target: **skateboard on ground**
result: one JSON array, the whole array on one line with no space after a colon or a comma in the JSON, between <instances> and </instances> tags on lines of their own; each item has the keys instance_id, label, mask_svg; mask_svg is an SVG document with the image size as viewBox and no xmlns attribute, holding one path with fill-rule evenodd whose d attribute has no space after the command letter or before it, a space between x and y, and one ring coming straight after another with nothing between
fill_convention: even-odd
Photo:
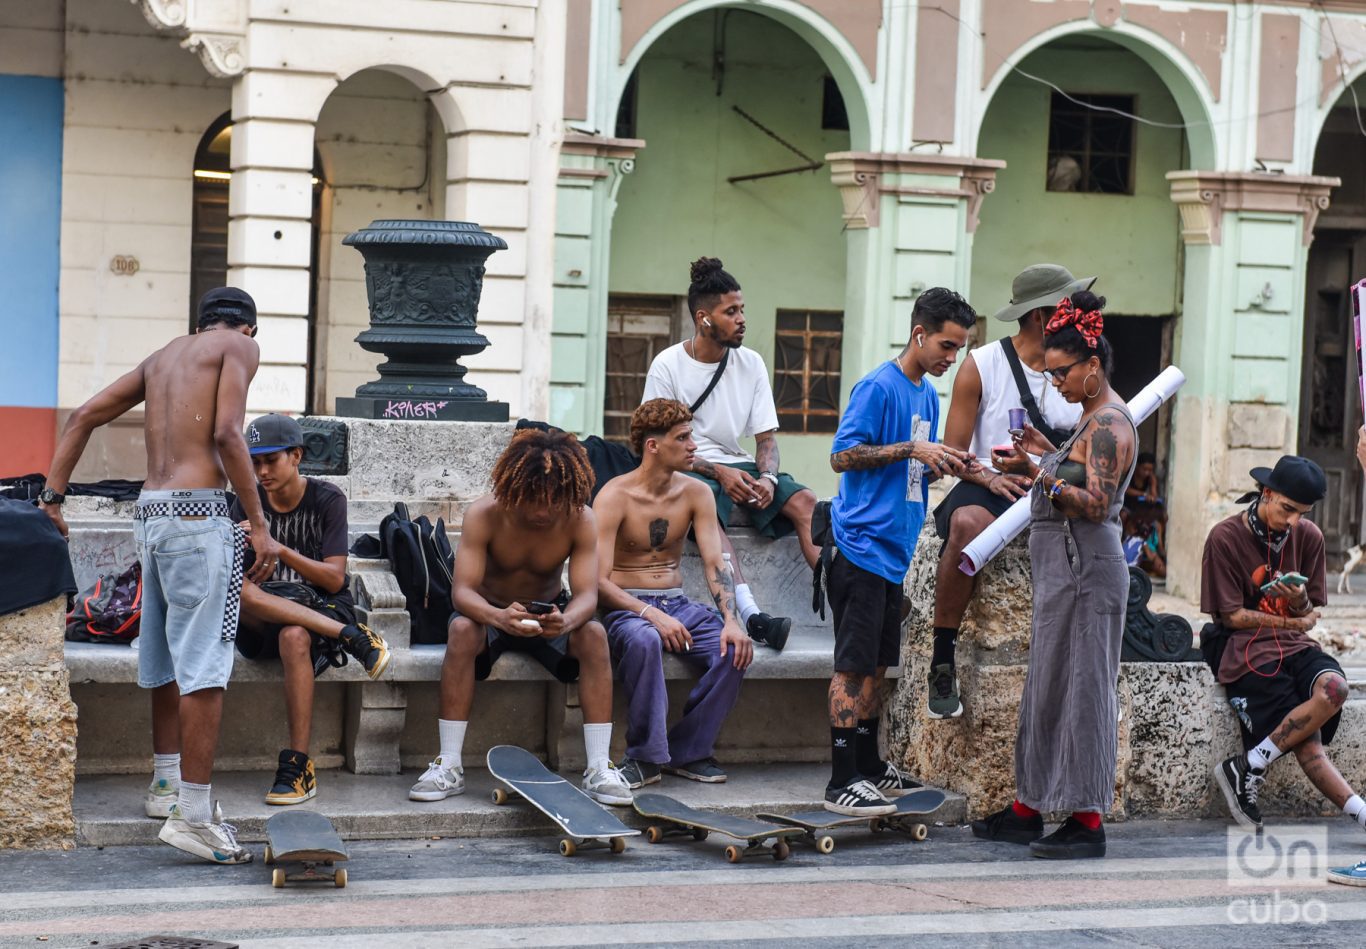
<instances>
[{"instance_id":1,"label":"skateboard on ground","mask_svg":"<svg viewBox=\"0 0 1366 949\"><path fill-rule=\"evenodd\" d=\"M736 864L747 857L771 854L776 861L786 860L790 853L790 846L784 838L804 833L799 827L783 826L694 808L665 795L654 793L635 794L633 806L637 813L646 818L663 822L648 826L645 836L650 843L661 843L666 837L687 835L698 841L706 840L710 832L721 833L745 843L745 848L731 845L725 849L726 860Z\"/></svg>"},{"instance_id":2,"label":"skateboard on ground","mask_svg":"<svg viewBox=\"0 0 1366 949\"><path fill-rule=\"evenodd\" d=\"M311 811L290 811L272 816L266 823L267 843L263 858L266 864L299 863L304 868L290 873L278 865L272 872L272 885L277 888L285 887L286 882L332 882L336 888L346 887L348 871L344 868L318 870L349 859L347 850L331 821L322 814Z\"/></svg>"},{"instance_id":3,"label":"skateboard on ground","mask_svg":"<svg viewBox=\"0 0 1366 949\"><path fill-rule=\"evenodd\" d=\"M898 810L891 815L873 817L847 816L822 809L787 815L759 813L756 818L802 829L804 839L813 844L820 853L829 854L834 850L835 840L831 835L822 832L838 827L866 824L871 832L876 833L889 830L904 834L917 841L923 841L928 835L927 825L916 819L928 816L941 807L946 798L945 792L936 789L921 788L894 800Z\"/></svg>"},{"instance_id":4,"label":"skateboard on ground","mask_svg":"<svg viewBox=\"0 0 1366 949\"><path fill-rule=\"evenodd\" d=\"M520 747L501 744L490 749L487 755L487 764L490 774L507 787L494 787L492 801L500 805L507 803L511 794L520 795L549 818L568 835L559 844L560 853L568 858L580 850L607 848L615 854L625 851L625 837L639 835L640 831L628 827L577 787L548 769L538 758Z\"/></svg>"}]
</instances>

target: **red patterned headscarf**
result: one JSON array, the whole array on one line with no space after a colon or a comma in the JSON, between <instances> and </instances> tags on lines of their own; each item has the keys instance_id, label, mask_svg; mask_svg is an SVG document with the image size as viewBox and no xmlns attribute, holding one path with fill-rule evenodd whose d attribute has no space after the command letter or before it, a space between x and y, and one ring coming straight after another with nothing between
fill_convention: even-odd
<instances>
[{"instance_id":1,"label":"red patterned headscarf","mask_svg":"<svg viewBox=\"0 0 1366 949\"><path fill-rule=\"evenodd\" d=\"M1057 305L1054 313L1049 319L1045 327L1045 335L1051 335L1070 325L1075 327L1085 340L1090 348L1095 349L1103 330L1103 318L1100 310L1083 311L1072 303L1070 298L1064 297Z\"/></svg>"}]
</instances>

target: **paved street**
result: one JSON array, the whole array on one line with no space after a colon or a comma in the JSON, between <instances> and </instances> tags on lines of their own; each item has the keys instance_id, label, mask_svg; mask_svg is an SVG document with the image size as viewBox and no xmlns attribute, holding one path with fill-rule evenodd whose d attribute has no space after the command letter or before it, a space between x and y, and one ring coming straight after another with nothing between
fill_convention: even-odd
<instances>
[{"instance_id":1,"label":"paved street","mask_svg":"<svg viewBox=\"0 0 1366 949\"><path fill-rule=\"evenodd\" d=\"M1277 879L1231 884L1226 828L1221 822L1136 822L1111 826L1110 857L1103 861L1054 863L1029 858L1021 848L975 841L965 828L934 828L925 844L846 827L829 857L800 845L784 864L765 858L735 866L723 862L721 840L650 845L636 837L621 857L598 851L567 859L557 856L553 836L354 842L348 887L272 889L269 868L258 861L237 869L196 863L165 847L83 848L75 852L0 854L0 871L9 886L0 911L0 946L109 946L149 934L209 937L258 949L325 944L331 949L368 947L607 945L703 942L729 946L769 939L821 946L903 945L914 934L917 946L1041 946L1302 946L1358 944L1366 914L1366 890L1319 882L1300 887ZM1366 837L1344 821L1273 828L1283 851L1292 838L1308 841L1316 868L1366 858ZM1322 923L1283 922L1307 916Z\"/></svg>"}]
</instances>

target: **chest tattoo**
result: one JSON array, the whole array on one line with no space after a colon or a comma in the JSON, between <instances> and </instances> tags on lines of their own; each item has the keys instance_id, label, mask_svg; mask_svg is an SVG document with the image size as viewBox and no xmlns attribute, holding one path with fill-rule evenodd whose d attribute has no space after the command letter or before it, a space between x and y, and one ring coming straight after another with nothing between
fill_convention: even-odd
<instances>
[{"instance_id":1,"label":"chest tattoo","mask_svg":"<svg viewBox=\"0 0 1366 949\"><path fill-rule=\"evenodd\" d=\"M663 546L668 535L669 523L667 519L661 518L650 521L649 528L649 540L651 547L657 550Z\"/></svg>"}]
</instances>

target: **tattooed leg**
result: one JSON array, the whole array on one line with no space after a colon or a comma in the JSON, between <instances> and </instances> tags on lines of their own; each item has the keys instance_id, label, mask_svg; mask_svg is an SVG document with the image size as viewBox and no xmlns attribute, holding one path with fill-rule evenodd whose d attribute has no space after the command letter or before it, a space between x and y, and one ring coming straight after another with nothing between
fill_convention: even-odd
<instances>
[{"instance_id":1,"label":"tattooed leg","mask_svg":"<svg viewBox=\"0 0 1366 949\"><path fill-rule=\"evenodd\" d=\"M836 671L832 677L829 693L830 724L835 727L855 727L859 719L875 717L880 697L880 687L885 667L876 676L866 676Z\"/></svg>"},{"instance_id":2,"label":"tattooed leg","mask_svg":"<svg viewBox=\"0 0 1366 949\"><path fill-rule=\"evenodd\" d=\"M1313 785L1337 807L1342 808L1353 794L1353 790L1329 758L1316 732L1313 738L1303 741L1295 750L1296 756L1302 769Z\"/></svg>"}]
</instances>

